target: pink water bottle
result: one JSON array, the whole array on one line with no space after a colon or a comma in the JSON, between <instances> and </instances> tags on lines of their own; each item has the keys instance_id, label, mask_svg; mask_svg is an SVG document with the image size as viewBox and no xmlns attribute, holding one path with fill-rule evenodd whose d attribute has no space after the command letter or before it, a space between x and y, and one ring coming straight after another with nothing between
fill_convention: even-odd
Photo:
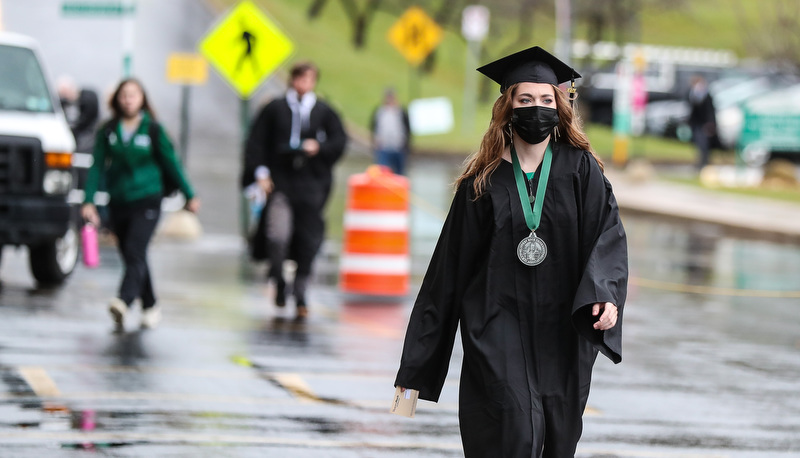
<instances>
[{"instance_id":1,"label":"pink water bottle","mask_svg":"<svg viewBox=\"0 0 800 458\"><path fill-rule=\"evenodd\" d=\"M94 225L90 223L88 223L83 226L81 234L82 238L83 261L85 266L91 268L96 268L99 264L99 249L97 231Z\"/></svg>"}]
</instances>

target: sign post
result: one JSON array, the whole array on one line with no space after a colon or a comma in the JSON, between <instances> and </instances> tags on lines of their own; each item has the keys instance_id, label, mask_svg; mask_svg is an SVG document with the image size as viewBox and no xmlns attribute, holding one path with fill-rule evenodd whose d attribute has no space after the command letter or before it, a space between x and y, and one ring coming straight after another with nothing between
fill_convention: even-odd
<instances>
[{"instance_id":1,"label":"sign post","mask_svg":"<svg viewBox=\"0 0 800 458\"><path fill-rule=\"evenodd\" d=\"M188 147L189 121L189 110L190 90L192 85L202 85L207 81L208 71L207 61L202 57L196 54L178 53L172 53L169 57L167 63L167 79L170 83L181 84L181 94L180 127L179 148L181 161L185 166L187 157Z\"/></svg>"},{"instance_id":2,"label":"sign post","mask_svg":"<svg viewBox=\"0 0 800 458\"><path fill-rule=\"evenodd\" d=\"M291 40L250 0L244 0L239 3L218 22L199 44L200 51L240 97L241 141L243 147L247 139L249 126L249 99L258 87L292 54L294 46ZM247 205L243 197L240 215L242 231L247 231Z\"/></svg>"},{"instance_id":3,"label":"sign post","mask_svg":"<svg viewBox=\"0 0 800 458\"><path fill-rule=\"evenodd\" d=\"M488 8L481 5L472 5L464 8L462 15L462 34L467 41L467 52L465 62L465 78L462 123L462 133L471 132L474 126L474 114L476 107L477 83L477 72L473 69L477 68L480 54L480 43L488 36L490 12Z\"/></svg>"},{"instance_id":4,"label":"sign post","mask_svg":"<svg viewBox=\"0 0 800 458\"><path fill-rule=\"evenodd\" d=\"M625 165L628 159L630 142L632 113L632 90L633 70L630 62L626 60L621 60L617 65L616 69L617 77L615 82L613 104L613 144L612 161L616 166L621 166Z\"/></svg>"},{"instance_id":5,"label":"sign post","mask_svg":"<svg viewBox=\"0 0 800 458\"><path fill-rule=\"evenodd\" d=\"M133 18L136 12L136 0L97 1L83 0L68 0L61 3L61 14L68 17L84 17L88 16L95 17L108 17L121 19L122 23L122 75L126 78L132 75L134 40L134 23Z\"/></svg>"},{"instance_id":6,"label":"sign post","mask_svg":"<svg viewBox=\"0 0 800 458\"><path fill-rule=\"evenodd\" d=\"M417 98L415 83L418 76L417 66L439 45L443 37L442 28L419 7L412 6L399 18L389 30L387 36L388 41L407 59L411 66L411 75L409 83L409 99Z\"/></svg>"}]
</instances>

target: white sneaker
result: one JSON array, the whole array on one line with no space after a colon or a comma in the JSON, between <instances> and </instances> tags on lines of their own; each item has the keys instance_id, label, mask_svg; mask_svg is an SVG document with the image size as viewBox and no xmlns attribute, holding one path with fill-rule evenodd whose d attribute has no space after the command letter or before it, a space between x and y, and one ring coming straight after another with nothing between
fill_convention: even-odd
<instances>
[{"instance_id":1,"label":"white sneaker","mask_svg":"<svg viewBox=\"0 0 800 458\"><path fill-rule=\"evenodd\" d=\"M124 318L127 312L127 306L121 299L117 298L112 298L109 303L109 311L118 329L123 328L124 324Z\"/></svg>"},{"instance_id":2,"label":"white sneaker","mask_svg":"<svg viewBox=\"0 0 800 458\"><path fill-rule=\"evenodd\" d=\"M142 310L141 328L149 328L151 329L157 327L161 320L161 309L158 305Z\"/></svg>"}]
</instances>

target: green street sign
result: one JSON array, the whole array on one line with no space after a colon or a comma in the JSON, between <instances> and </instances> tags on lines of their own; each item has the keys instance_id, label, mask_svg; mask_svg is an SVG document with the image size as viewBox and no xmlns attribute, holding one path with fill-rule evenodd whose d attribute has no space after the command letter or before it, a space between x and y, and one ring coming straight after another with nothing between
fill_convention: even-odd
<instances>
[{"instance_id":1,"label":"green street sign","mask_svg":"<svg viewBox=\"0 0 800 458\"><path fill-rule=\"evenodd\" d=\"M122 16L131 14L135 14L135 4L118 1L95 2L89 1L71 1L62 3L61 13L65 15L87 16L85 15L96 16Z\"/></svg>"}]
</instances>

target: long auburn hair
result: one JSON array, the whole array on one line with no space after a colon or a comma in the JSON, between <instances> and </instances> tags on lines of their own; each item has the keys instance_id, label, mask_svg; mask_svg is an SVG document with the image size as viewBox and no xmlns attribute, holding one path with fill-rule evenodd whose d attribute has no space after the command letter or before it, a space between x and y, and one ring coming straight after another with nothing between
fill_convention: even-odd
<instances>
[{"instance_id":1,"label":"long auburn hair","mask_svg":"<svg viewBox=\"0 0 800 458\"><path fill-rule=\"evenodd\" d=\"M119 100L119 96L122 89L126 84L131 83L137 85L141 91L143 96L142 105L141 109L149 115L151 119L155 120L156 117L148 101L147 95L142 84L138 79L132 78L127 78L120 81L120 82L113 93L109 101L109 105L112 115L112 120L119 121L122 117L122 109Z\"/></svg>"},{"instance_id":2,"label":"long auburn hair","mask_svg":"<svg viewBox=\"0 0 800 458\"><path fill-rule=\"evenodd\" d=\"M479 150L468 158L465 162L465 170L455 183L456 189L465 180L475 175L473 186L476 199L480 197L486 189L489 178L496 168L500 165L505 147L511 144L512 136L510 125L513 98L520 83L509 86L494 103L490 125L483 137ZM582 129L580 119L573 109L566 94L556 86L553 86L555 90L556 105L559 121L557 128L559 133L558 142L568 144L591 153L603 171L603 164L601 160L592 149L588 138Z\"/></svg>"}]
</instances>

